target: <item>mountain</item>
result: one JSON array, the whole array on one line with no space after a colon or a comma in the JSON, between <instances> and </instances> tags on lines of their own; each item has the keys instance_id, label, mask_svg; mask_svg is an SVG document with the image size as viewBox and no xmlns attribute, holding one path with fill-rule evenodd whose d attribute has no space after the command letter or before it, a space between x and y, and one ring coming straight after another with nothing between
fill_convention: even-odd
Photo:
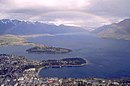
<instances>
[{"instance_id":1,"label":"mountain","mask_svg":"<svg viewBox=\"0 0 130 86\"><path fill-rule=\"evenodd\" d=\"M114 23L109 25L105 25L96 29L97 30L92 31L92 32L97 34L99 37L106 38L119 39L130 40L130 19L126 19L118 23Z\"/></svg>"},{"instance_id":2,"label":"mountain","mask_svg":"<svg viewBox=\"0 0 130 86\"><path fill-rule=\"evenodd\" d=\"M22 21L18 20L2 19L0 21L0 34L12 34L17 35L32 34L42 34L46 33L50 34L61 33L66 33L70 32L68 33L75 32L83 32L87 30L82 29L84 28L69 26L61 25L57 26L55 25L49 24L38 22Z\"/></svg>"}]
</instances>

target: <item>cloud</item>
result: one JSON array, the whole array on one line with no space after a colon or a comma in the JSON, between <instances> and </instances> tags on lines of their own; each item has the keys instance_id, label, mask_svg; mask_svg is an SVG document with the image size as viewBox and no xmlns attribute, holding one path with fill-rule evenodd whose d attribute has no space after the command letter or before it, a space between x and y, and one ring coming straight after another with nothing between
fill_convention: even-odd
<instances>
[{"instance_id":1,"label":"cloud","mask_svg":"<svg viewBox=\"0 0 130 86\"><path fill-rule=\"evenodd\" d=\"M95 27L96 27L104 23L105 25L106 21L108 23L110 23L110 21L106 19L96 15L84 12L76 11L60 11L56 12L52 12L45 14L43 14L39 17L35 17L39 19L36 20L41 20L41 21L45 20L49 22L49 21L51 22L55 22L61 24L63 23L67 25L71 24L72 26L72 24L76 26L76 25L78 26L85 27L83 28L90 27L88 28L92 27L90 28Z\"/></svg>"},{"instance_id":2,"label":"cloud","mask_svg":"<svg viewBox=\"0 0 130 86\"><path fill-rule=\"evenodd\" d=\"M120 16L121 17L130 16L130 11L127 10L130 9L130 4L129 6L130 0L97 0L97 2L92 2L92 6L89 10L89 12L92 12L100 15L113 16Z\"/></svg>"},{"instance_id":3,"label":"cloud","mask_svg":"<svg viewBox=\"0 0 130 86\"><path fill-rule=\"evenodd\" d=\"M130 8L130 4L129 6L130 0L0 0L0 18L9 18L26 20L50 22L50 23L63 24L61 23L68 25L80 26L87 29L89 28L89 29L100 26L104 24L108 24L110 23L120 21L118 20L123 19L129 17L130 17L130 11L128 11Z\"/></svg>"}]
</instances>

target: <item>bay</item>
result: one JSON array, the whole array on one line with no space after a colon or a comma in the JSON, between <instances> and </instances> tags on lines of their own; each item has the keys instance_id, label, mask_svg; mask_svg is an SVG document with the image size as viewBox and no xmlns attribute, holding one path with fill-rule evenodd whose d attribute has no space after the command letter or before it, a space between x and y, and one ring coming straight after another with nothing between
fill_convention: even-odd
<instances>
[{"instance_id":1,"label":"bay","mask_svg":"<svg viewBox=\"0 0 130 86\"><path fill-rule=\"evenodd\" d=\"M70 67L56 68L52 68L42 69L39 74L39 76L44 77L59 77L63 78L67 77L78 78L92 77L107 78L113 78L130 77L130 53L130 41L121 40L107 39L102 39L95 36L91 34L85 33L79 33L73 34L69 33L67 34L54 34L54 36L45 36L41 37L33 38L28 39L28 41L36 43L40 43L45 44L51 46L59 47L68 48L73 50L73 52L65 54L28 54L25 50L31 47L32 46L12 46L0 47L0 53L16 54L17 55L25 56L29 59L33 60L37 60L58 59L65 58L80 57L85 59L89 61L89 65L88 65L81 67Z\"/></svg>"}]
</instances>

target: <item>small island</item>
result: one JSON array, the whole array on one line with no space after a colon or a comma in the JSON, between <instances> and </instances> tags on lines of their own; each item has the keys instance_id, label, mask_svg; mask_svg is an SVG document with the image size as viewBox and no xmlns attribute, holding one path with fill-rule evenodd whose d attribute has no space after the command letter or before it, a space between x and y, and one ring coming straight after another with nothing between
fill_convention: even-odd
<instances>
[{"instance_id":1,"label":"small island","mask_svg":"<svg viewBox=\"0 0 130 86\"><path fill-rule=\"evenodd\" d=\"M29 53L44 53L49 54L62 53L68 53L72 51L72 50L64 48L61 48L49 46L36 46L32 48L25 50Z\"/></svg>"}]
</instances>

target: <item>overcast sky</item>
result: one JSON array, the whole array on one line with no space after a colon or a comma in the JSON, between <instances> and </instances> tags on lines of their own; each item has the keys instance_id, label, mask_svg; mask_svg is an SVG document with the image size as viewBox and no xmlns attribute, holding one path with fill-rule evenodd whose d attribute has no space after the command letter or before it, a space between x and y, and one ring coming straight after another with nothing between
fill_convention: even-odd
<instances>
[{"instance_id":1,"label":"overcast sky","mask_svg":"<svg viewBox=\"0 0 130 86\"><path fill-rule=\"evenodd\" d=\"M87 29L90 29L94 27L98 27L105 24L109 24L113 22L117 22L123 19L128 18L130 17L130 0L0 0L0 17L1 19L5 18L16 19L26 20L37 21L41 21L58 24L64 24L68 25L79 26L83 27Z\"/></svg>"}]
</instances>

